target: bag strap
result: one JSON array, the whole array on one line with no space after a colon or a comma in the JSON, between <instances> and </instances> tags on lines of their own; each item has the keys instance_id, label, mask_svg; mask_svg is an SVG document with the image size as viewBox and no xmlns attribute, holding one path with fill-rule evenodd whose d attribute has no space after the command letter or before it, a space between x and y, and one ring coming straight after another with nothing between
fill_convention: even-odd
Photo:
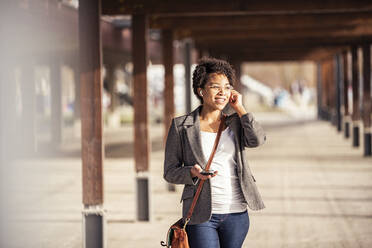
<instances>
[{"instance_id":1,"label":"bag strap","mask_svg":"<svg viewBox=\"0 0 372 248\"><path fill-rule=\"evenodd\" d=\"M216 138L214 144L213 148L206 166L205 169L205 170L209 170L219 142L222 131L224 129L225 119L226 115L222 115L221 120ZM184 229L189 221L192 215L203 186L203 185L205 181L206 180L202 179L198 186L197 190L190 208L187 214L186 221L185 219Z\"/></svg>"}]
</instances>

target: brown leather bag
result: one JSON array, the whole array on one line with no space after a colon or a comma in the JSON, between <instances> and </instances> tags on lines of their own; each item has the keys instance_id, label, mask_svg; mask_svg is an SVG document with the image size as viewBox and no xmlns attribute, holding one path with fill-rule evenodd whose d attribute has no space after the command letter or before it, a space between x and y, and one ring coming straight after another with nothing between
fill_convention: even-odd
<instances>
[{"instance_id":1,"label":"brown leather bag","mask_svg":"<svg viewBox=\"0 0 372 248\"><path fill-rule=\"evenodd\" d=\"M164 246L174 248L189 248L188 237L186 231L186 226L190 220L194 209L198 199L205 180L201 180L198 186L197 190L190 208L188 212L185 220L182 218L180 219L170 227L167 234L167 238L166 242L161 241L161 246ZM223 114L221 120L219 127L216 139L213 147L212 152L207 163L205 170L209 170L215 153L219 142L222 131L224 128L225 121L225 117Z\"/></svg>"}]
</instances>

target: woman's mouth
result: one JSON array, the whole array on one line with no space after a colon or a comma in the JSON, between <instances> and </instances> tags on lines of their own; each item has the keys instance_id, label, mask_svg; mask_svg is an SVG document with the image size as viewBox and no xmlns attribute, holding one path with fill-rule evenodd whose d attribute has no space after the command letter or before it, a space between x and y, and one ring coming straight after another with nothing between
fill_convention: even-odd
<instances>
[{"instance_id":1,"label":"woman's mouth","mask_svg":"<svg viewBox=\"0 0 372 248\"><path fill-rule=\"evenodd\" d=\"M225 97L217 97L216 96L215 101L217 104L221 104L225 103L226 99Z\"/></svg>"}]
</instances>

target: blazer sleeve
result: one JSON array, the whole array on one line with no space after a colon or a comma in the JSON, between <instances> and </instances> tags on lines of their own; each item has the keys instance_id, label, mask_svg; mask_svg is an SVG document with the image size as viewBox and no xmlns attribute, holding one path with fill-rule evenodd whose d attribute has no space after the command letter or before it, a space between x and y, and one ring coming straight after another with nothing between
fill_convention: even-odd
<instances>
[{"instance_id":1,"label":"blazer sleeve","mask_svg":"<svg viewBox=\"0 0 372 248\"><path fill-rule=\"evenodd\" d=\"M252 114L248 113L243 115L240 118L242 129L242 141L244 146L247 147L256 147L261 145L264 144L266 140L266 136L263 129L259 123L255 121Z\"/></svg>"},{"instance_id":2,"label":"blazer sleeve","mask_svg":"<svg viewBox=\"0 0 372 248\"><path fill-rule=\"evenodd\" d=\"M164 172L163 176L166 181L170 183L177 184L195 184L196 182L192 179L190 171L193 166L184 166L182 152L182 146L179 132L173 118L172 123L167 136L165 151Z\"/></svg>"}]
</instances>

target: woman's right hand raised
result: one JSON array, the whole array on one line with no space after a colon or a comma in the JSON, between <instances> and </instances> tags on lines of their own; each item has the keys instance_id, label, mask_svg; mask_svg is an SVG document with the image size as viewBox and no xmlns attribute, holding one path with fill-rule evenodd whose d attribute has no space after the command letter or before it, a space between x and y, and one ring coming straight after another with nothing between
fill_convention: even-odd
<instances>
[{"instance_id":1,"label":"woman's right hand raised","mask_svg":"<svg viewBox=\"0 0 372 248\"><path fill-rule=\"evenodd\" d=\"M202 180L206 180L211 178L217 175L218 171L215 171L213 175L203 175L200 173L204 170L197 164L196 164L191 168L190 172L192 177L197 177Z\"/></svg>"}]
</instances>

